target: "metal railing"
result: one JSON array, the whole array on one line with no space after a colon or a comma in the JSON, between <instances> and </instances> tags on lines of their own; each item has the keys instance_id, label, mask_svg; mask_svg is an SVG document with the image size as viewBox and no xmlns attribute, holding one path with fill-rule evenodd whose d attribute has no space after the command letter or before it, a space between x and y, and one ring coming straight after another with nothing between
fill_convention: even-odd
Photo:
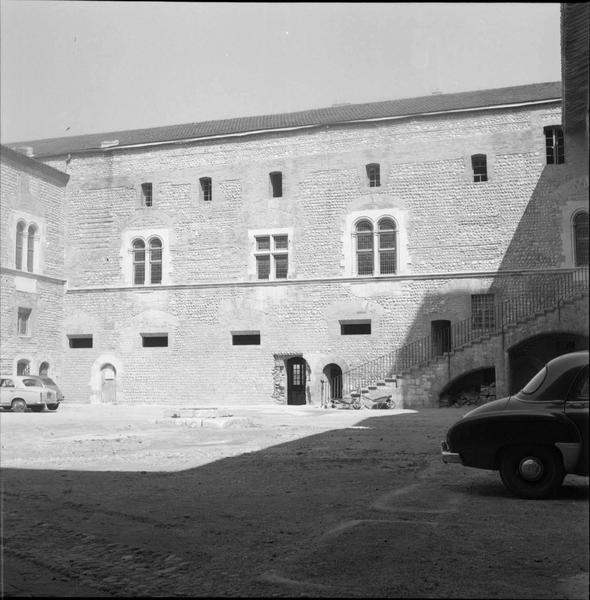
<instances>
[{"instance_id":1,"label":"metal railing","mask_svg":"<svg viewBox=\"0 0 590 600\"><path fill-rule=\"evenodd\" d=\"M588 292L588 269L584 268L560 273L548 273L537 276L533 289L509 298L502 299L483 311L464 320L450 323L449 327L409 343L393 351L368 361L345 372L341 376L333 377L323 388L323 395L349 396L351 392L358 391L387 378L395 378L399 374L413 367L423 366L447 353L480 339L501 333L509 326L535 317L544 311L557 309L561 304Z\"/></svg>"}]
</instances>

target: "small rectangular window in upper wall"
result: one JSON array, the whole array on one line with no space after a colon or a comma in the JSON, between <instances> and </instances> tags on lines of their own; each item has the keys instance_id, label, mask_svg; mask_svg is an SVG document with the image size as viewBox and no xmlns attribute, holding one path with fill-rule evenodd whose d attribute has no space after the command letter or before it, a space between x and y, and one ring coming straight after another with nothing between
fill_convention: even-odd
<instances>
[{"instance_id":1,"label":"small rectangular window in upper wall","mask_svg":"<svg viewBox=\"0 0 590 600\"><path fill-rule=\"evenodd\" d=\"M152 207L152 183L147 182L141 184L142 196L142 205L146 207Z\"/></svg>"},{"instance_id":2,"label":"small rectangular window in upper wall","mask_svg":"<svg viewBox=\"0 0 590 600\"><path fill-rule=\"evenodd\" d=\"M200 193L202 201L212 201L212 179L209 177L203 177L199 179L200 185Z\"/></svg>"},{"instance_id":3,"label":"small rectangular window in upper wall","mask_svg":"<svg viewBox=\"0 0 590 600\"><path fill-rule=\"evenodd\" d=\"M282 172L276 171L278 172L273 172L269 173L270 180L272 193L272 197L275 198L282 197L283 193L282 176Z\"/></svg>"},{"instance_id":4,"label":"small rectangular window in upper wall","mask_svg":"<svg viewBox=\"0 0 590 600\"><path fill-rule=\"evenodd\" d=\"M162 333L141 333L142 341L142 347L168 347L168 334Z\"/></svg>"},{"instance_id":5,"label":"small rectangular window in upper wall","mask_svg":"<svg viewBox=\"0 0 590 600\"><path fill-rule=\"evenodd\" d=\"M547 164L564 164L564 138L562 126L548 126L544 128L546 147L546 158Z\"/></svg>"},{"instance_id":6,"label":"small rectangular window in upper wall","mask_svg":"<svg viewBox=\"0 0 590 600\"><path fill-rule=\"evenodd\" d=\"M261 332L253 331L251 332L232 333L232 345L260 345L261 338L259 333Z\"/></svg>"},{"instance_id":7,"label":"small rectangular window in upper wall","mask_svg":"<svg viewBox=\"0 0 590 600\"><path fill-rule=\"evenodd\" d=\"M380 165L376 163L366 165L366 170L368 183L369 187L380 187Z\"/></svg>"},{"instance_id":8,"label":"small rectangular window in upper wall","mask_svg":"<svg viewBox=\"0 0 590 600\"><path fill-rule=\"evenodd\" d=\"M69 347L77 349L84 348L93 348L93 336L90 334L75 334L67 336L69 340Z\"/></svg>"},{"instance_id":9,"label":"small rectangular window in upper wall","mask_svg":"<svg viewBox=\"0 0 590 600\"><path fill-rule=\"evenodd\" d=\"M488 180L487 169L487 158L485 154L476 154L471 157L473 172L474 182L484 182Z\"/></svg>"},{"instance_id":10,"label":"small rectangular window in upper wall","mask_svg":"<svg viewBox=\"0 0 590 600\"><path fill-rule=\"evenodd\" d=\"M28 308L20 307L18 308L17 325L17 331L19 336L30 336L30 317L32 309Z\"/></svg>"},{"instance_id":11,"label":"small rectangular window in upper wall","mask_svg":"<svg viewBox=\"0 0 590 600\"><path fill-rule=\"evenodd\" d=\"M371 335L371 320L340 320L341 331L341 335Z\"/></svg>"}]
</instances>

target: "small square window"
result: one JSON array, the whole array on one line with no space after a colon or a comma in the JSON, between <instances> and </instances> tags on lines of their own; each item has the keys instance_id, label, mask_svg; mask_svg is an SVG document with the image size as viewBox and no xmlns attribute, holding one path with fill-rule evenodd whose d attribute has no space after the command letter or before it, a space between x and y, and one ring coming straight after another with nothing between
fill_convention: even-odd
<instances>
[{"instance_id":1,"label":"small square window","mask_svg":"<svg viewBox=\"0 0 590 600\"><path fill-rule=\"evenodd\" d=\"M340 321L341 331L341 335L371 335L371 320L349 320L347 321Z\"/></svg>"},{"instance_id":2,"label":"small square window","mask_svg":"<svg viewBox=\"0 0 590 600\"><path fill-rule=\"evenodd\" d=\"M272 196L275 198L282 197L283 193L282 188L282 172L271 172L269 174L271 186Z\"/></svg>"},{"instance_id":3,"label":"small square window","mask_svg":"<svg viewBox=\"0 0 590 600\"><path fill-rule=\"evenodd\" d=\"M286 235L275 235L277 236L273 236L275 250L286 250L288 247L288 236Z\"/></svg>"},{"instance_id":4,"label":"small square window","mask_svg":"<svg viewBox=\"0 0 590 600\"><path fill-rule=\"evenodd\" d=\"M204 177L199 179L201 190L201 199L204 201L212 201L212 179L209 177Z\"/></svg>"},{"instance_id":5,"label":"small square window","mask_svg":"<svg viewBox=\"0 0 590 600\"><path fill-rule=\"evenodd\" d=\"M260 345L261 337L259 332L245 332L241 333L232 333L232 345Z\"/></svg>"},{"instance_id":6,"label":"small square window","mask_svg":"<svg viewBox=\"0 0 590 600\"><path fill-rule=\"evenodd\" d=\"M17 327L17 331L19 336L26 336L30 335L30 317L32 309L28 308L20 307L18 308Z\"/></svg>"},{"instance_id":7,"label":"small square window","mask_svg":"<svg viewBox=\"0 0 590 600\"><path fill-rule=\"evenodd\" d=\"M262 251L266 251L270 250L270 236L266 236L262 237L258 237L256 238L257 250Z\"/></svg>"},{"instance_id":8,"label":"small square window","mask_svg":"<svg viewBox=\"0 0 590 600\"><path fill-rule=\"evenodd\" d=\"M93 335L79 334L81 335L68 335L69 343L69 347L74 349L89 348L93 347Z\"/></svg>"},{"instance_id":9,"label":"small square window","mask_svg":"<svg viewBox=\"0 0 590 600\"><path fill-rule=\"evenodd\" d=\"M142 197L142 205L146 207L152 207L152 183L141 183Z\"/></svg>"},{"instance_id":10,"label":"small square window","mask_svg":"<svg viewBox=\"0 0 590 600\"><path fill-rule=\"evenodd\" d=\"M141 333L142 341L142 347L168 347L168 334L153 333Z\"/></svg>"}]
</instances>

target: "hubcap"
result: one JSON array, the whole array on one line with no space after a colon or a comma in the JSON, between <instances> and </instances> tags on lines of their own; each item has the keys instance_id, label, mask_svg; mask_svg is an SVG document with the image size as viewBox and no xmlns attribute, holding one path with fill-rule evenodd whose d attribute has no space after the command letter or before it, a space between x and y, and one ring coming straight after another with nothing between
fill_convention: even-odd
<instances>
[{"instance_id":1,"label":"hubcap","mask_svg":"<svg viewBox=\"0 0 590 600\"><path fill-rule=\"evenodd\" d=\"M522 477L528 481L536 481L542 477L544 469L542 462L538 458L534 457L527 457L520 461L519 468L519 473Z\"/></svg>"}]
</instances>

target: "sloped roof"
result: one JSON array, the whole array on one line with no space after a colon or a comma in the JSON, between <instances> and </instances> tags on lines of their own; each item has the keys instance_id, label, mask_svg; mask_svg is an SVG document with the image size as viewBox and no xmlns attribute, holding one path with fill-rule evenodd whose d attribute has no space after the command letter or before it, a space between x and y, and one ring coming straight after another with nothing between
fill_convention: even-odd
<instances>
[{"instance_id":1,"label":"sloped roof","mask_svg":"<svg viewBox=\"0 0 590 600\"><path fill-rule=\"evenodd\" d=\"M245 117L150 128L46 139L8 144L13 150L28 146L36 157L47 157L101 149L102 142L117 141L113 147L148 144L154 144L211 137L219 137L292 128L322 126L370 120L393 118L515 104L537 102L561 99L561 82L547 82L520 86L447 94L438 94L414 98L346 105L287 113Z\"/></svg>"},{"instance_id":2,"label":"sloped roof","mask_svg":"<svg viewBox=\"0 0 590 600\"><path fill-rule=\"evenodd\" d=\"M31 171L39 176L46 177L62 186L66 184L71 176L39 161L11 149L4 145L0 145L0 160L8 162L21 169Z\"/></svg>"}]
</instances>

